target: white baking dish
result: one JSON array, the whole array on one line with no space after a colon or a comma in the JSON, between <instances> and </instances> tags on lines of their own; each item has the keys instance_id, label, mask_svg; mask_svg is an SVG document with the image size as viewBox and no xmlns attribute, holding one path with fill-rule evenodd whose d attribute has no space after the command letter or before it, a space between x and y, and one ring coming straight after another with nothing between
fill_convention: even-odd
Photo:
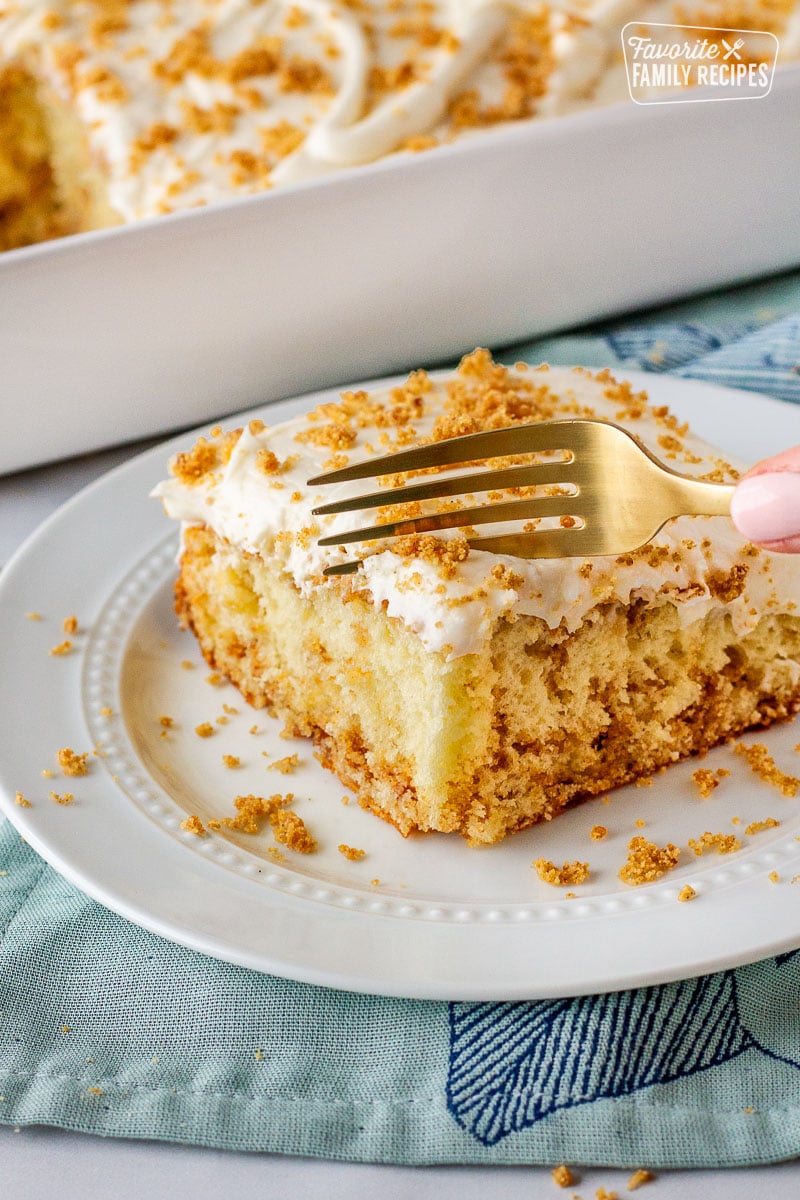
<instances>
[{"instance_id":1,"label":"white baking dish","mask_svg":"<svg viewBox=\"0 0 800 1200\"><path fill-rule=\"evenodd\" d=\"M209 208L6 253L0 260L0 407L5 435L0 442L0 472L201 421L296 392L447 359L478 344L500 346L514 340L800 264L800 65L779 71L771 95L761 100L612 107L482 133L452 146L349 170L336 176Z\"/></svg>"}]
</instances>

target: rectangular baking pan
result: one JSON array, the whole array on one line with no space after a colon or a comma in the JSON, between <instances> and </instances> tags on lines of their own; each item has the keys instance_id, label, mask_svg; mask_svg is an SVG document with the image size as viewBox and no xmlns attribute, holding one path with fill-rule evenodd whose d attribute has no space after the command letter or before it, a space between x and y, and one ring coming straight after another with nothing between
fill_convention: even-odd
<instances>
[{"instance_id":1,"label":"rectangular baking pan","mask_svg":"<svg viewBox=\"0 0 800 1200\"><path fill-rule=\"evenodd\" d=\"M0 411L6 436L0 439L0 473L196 423L289 394L450 359L478 344L495 346L800 264L800 65L782 69L766 99L636 106L630 103L478 133L430 152L386 160L316 181L185 213L9 252L0 257Z\"/></svg>"}]
</instances>

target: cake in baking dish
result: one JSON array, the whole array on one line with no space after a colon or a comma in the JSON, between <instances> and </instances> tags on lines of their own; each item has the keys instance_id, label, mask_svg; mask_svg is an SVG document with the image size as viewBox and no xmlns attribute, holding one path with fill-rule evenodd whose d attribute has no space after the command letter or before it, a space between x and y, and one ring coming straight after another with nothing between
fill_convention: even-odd
<instances>
[{"instance_id":1,"label":"cake in baking dish","mask_svg":"<svg viewBox=\"0 0 800 1200\"><path fill-rule=\"evenodd\" d=\"M688 21L774 31L781 36L783 59L795 56L800 30L797 0L704 0L703 4L581 0L565 5L529 0L175 0L6 0L0 7L0 249L203 205L371 161L398 151L420 151L488 127L628 97L619 36L625 22ZM747 57L746 37L736 56Z\"/></svg>"},{"instance_id":2,"label":"cake in baking dish","mask_svg":"<svg viewBox=\"0 0 800 1200\"><path fill-rule=\"evenodd\" d=\"M320 760L358 793L359 801L402 831L457 831L474 844L487 843L559 813L570 801L597 795L709 747L744 730L790 716L800 704L800 563L747 545L726 517L678 518L637 553L591 559L525 560L471 548L460 530L355 546L364 566L354 575L323 576L325 567L345 560L353 547L319 547L321 535L365 525L362 514L314 517L314 506L364 488L356 482L310 487L305 482L322 471L404 447L468 432L559 417L594 416L624 424L677 470L726 483L736 479L736 467L696 437L667 410L604 371L499 366L478 349L445 378L414 372L403 385L378 392L347 392L302 417L269 428L258 420L226 434L217 430L171 460L170 477L156 489L169 515L184 523L176 606L181 622L195 632L207 662L230 678L250 703L282 717L291 733L314 738ZM387 485L387 520L401 515Z\"/></svg>"}]
</instances>

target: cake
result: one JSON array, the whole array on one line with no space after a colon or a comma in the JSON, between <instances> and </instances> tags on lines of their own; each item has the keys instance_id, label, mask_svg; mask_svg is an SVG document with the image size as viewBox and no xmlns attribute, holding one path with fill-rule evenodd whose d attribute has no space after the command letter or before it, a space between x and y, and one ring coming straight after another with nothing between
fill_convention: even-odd
<instances>
[{"instance_id":1,"label":"cake","mask_svg":"<svg viewBox=\"0 0 800 1200\"><path fill-rule=\"evenodd\" d=\"M401 448L475 431L568 416L598 417L622 424L678 471L723 483L736 480L737 467L698 439L669 412L606 371L499 365L478 349L442 378L414 371L403 385L372 393L351 391L299 418L268 428L260 419L225 434L218 428L171 461L169 477L154 492L183 529L175 608L182 624L194 631L207 662L233 682L252 706L265 707L284 721L289 733L314 739L319 760L357 793L360 803L408 834L414 831L460 832L471 844L489 843L561 812L567 805L640 778L751 728L789 717L800 704L800 563L746 544L727 517L682 517L669 522L654 540L634 553L585 559L525 559L474 549L459 529L356 544L363 566L351 575L325 575L325 569L352 557L353 546L319 546L320 537L373 523L361 513L314 517L315 506L368 489L357 483L308 486L319 473ZM384 480L387 496L377 519L419 516L419 510L391 504L390 480ZM564 493L564 523L570 524L570 497ZM435 509L458 501L425 501ZM490 492L478 502L508 497Z\"/></svg>"},{"instance_id":2,"label":"cake","mask_svg":"<svg viewBox=\"0 0 800 1200\"><path fill-rule=\"evenodd\" d=\"M575 1L566 7L529 0L340 0L330 5L310 0L7 0L0 6L0 249L156 216L315 177L398 153L414 153L505 123L558 114L628 96L619 35L626 22L688 21L774 31L782 37L782 60L796 56L800 25L797 0L707 0L702 4Z\"/></svg>"}]
</instances>

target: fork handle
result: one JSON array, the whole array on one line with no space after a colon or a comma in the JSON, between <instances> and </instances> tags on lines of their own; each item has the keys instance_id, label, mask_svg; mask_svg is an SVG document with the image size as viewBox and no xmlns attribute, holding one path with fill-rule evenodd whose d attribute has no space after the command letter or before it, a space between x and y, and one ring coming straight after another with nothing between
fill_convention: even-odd
<instances>
[{"instance_id":1,"label":"fork handle","mask_svg":"<svg viewBox=\"0 0 800 1200\"><path fill-rule=\"evenodd\" d=\"M735 489L734 485L722 484L696 479L675 473L672 477L674 485L671 498L676 506L672 510L672 515L730 515L731 500Z\"/></svg>"}]
</instances>

